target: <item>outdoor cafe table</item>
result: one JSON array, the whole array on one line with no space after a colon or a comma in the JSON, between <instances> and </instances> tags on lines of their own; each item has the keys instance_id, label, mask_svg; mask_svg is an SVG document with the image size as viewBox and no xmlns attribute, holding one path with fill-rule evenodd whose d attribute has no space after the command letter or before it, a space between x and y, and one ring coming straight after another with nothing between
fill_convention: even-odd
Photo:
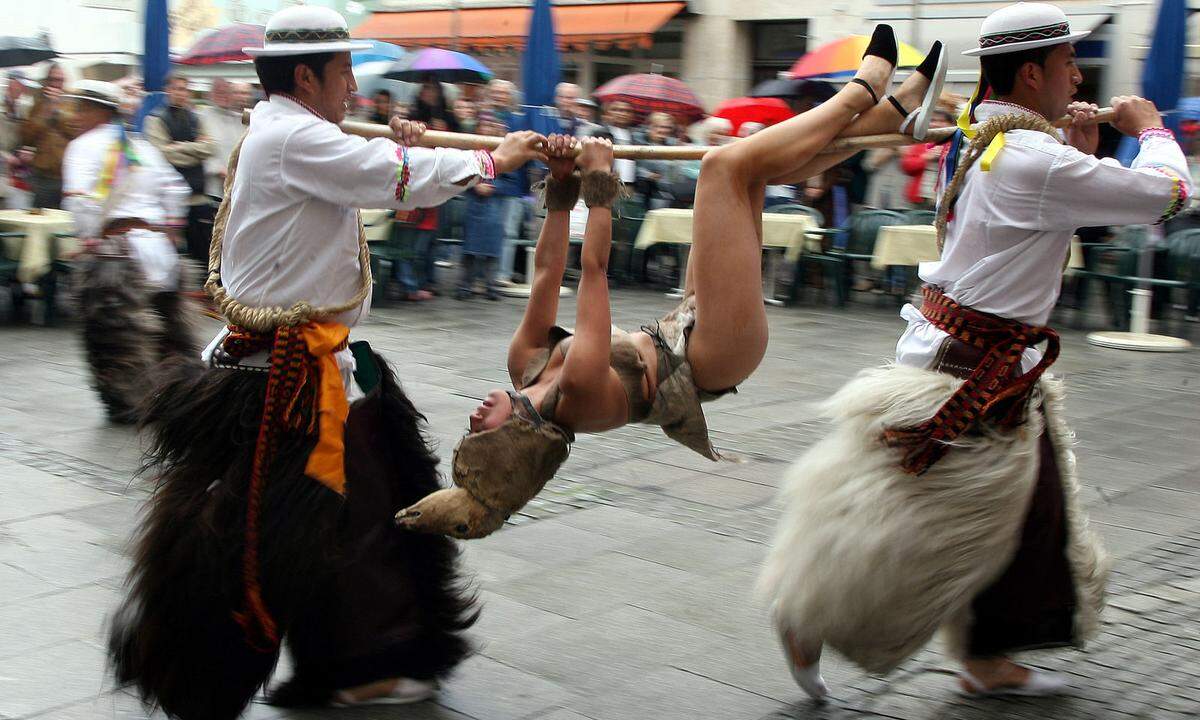
<instances>
[{"instance_id":1,"label":"outdoor cafe table","mask_svg":"<svg viewBox=\"0 0 1200 720\"><path fill-rule=\"evenodd\" d=\"M689 209L666 208L649 211L646 215L634 244L635 249L642 250L656 244L670 244L688 247L692 242L693 211ZM781 249L788 263L797 260L804 248L806 232L817 229L816 223L809 215L795 214L764 213L763 218L763 247ZM767 300L774 303L775 273L775 262L769 262L767 275L764 279ZM686 274L686 253L685 264L681 271L681 283Z\"/></svg>"},{"instance_id":2,"label":"outdoor cafe table","mask_svg":"<svg viewBox=\"0 0 1200 720\"><path fill-rule=\"evenodd\" d=\"M37 214L26 210L0 210L0 232L21 232L25 237L5 238L5 255L18 261L17 279L23 283L35 283L50 270L52 261L73 254L78 249L75 239L61 239L57 248L58 258L52 257L56 234L73 232L73 223L71 213L62 210L46 209Z\"/></svg>"},{"instance_id":3,"label":"outdoor cafe table","mask_svg":"<svg viewBox=\"0 0 1200 720\"><path fill-rule=\"evenodd\" d=\"M883 269L889 266L916 266L923 262L937 261L940 255L937 246L936 230L933 225L883 226L878 233L871 262L872 268ZM1078 237L1072 237L1069 269L1083 268L1083 257Z\"/></svg>"}]
</instances>

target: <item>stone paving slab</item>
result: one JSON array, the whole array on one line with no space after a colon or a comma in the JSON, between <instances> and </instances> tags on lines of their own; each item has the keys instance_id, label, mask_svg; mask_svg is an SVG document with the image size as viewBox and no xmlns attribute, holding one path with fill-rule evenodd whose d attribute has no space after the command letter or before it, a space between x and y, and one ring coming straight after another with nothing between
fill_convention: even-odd
<instances>
[{"instance_id":1,"label":"stone paving slab","mask_svg":"<svg viewBox=\"0 0 1200 720\"><path fill-rule=\"evenodd\" d=\"M1056 372L1068 381L1068 414L1076 431L1084 502L1117 560L1102 634L1086 650L1031 653L1030 663L1070 674L1070 693L1054 700L967 700L956 694L951 662L933 645L887 678L869 677L834 655L823 664L834 695L824 707L808 703L789 677L765 610L753 596L754 580L780 511L775 494L788 464L826 431L815 405L859 369L887 358L902 327L893 309L858 305L845 312L818 308L769 308L773 339L763 366L738 394L706 407L714 441L727 459L714 464L672 443L655 428L631 427L601 436L581 436L560 475L500 533L464 546L464 564L480 592L484 616L470 634L478 652L448 681L436 701L401 707L293 712L253 704L245 715L252 720L509 720L520 720L874 718L926 720L1200 718L1200 400L1200 354L1140 355L1088 346L1079 332L1068 330ZM0 675L0 719L151 719L134 697L113 689L105 673L100 626L120 593L128 540L150 481L137 477L140 442L132 429L109 427L89 387L77 334L72 328L0 327ZM503 348L521 313L520 303L438 302L379 309L355 334L372 342L398 369L405 388L426 415L441 458L447 458L479 396L504 382ZM616 291L613 321L633 328L674 304L654 292ZM575 310L571 298L563 303L564 318Z\"/></svg>"}]
</instances>

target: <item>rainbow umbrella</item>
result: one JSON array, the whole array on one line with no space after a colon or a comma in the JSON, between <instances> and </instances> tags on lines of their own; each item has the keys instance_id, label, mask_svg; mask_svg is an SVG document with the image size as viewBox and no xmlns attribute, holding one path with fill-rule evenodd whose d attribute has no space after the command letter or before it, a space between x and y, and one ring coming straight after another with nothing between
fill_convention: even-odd
<instances>
[{"instance_id":1,"label":"rainbow umbrella","mask_svg":"<svg viewBox=\"0 0 1200 720\"><path fill-rule=\"evenodd\" d=\"M826 78L849 78L856 72L869 41L869 37L865 35L854 35L827 43L800 57L788 72L793 79ZM925 58L922 52L905 43L899 43L899 57L898 68L915 68Z\"/></svg>"}]
</instances>

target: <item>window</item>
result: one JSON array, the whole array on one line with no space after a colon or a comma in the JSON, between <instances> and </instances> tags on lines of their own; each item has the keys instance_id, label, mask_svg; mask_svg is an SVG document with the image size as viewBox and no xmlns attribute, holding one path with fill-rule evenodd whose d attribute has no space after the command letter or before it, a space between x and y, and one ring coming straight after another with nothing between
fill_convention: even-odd
<instances>
[{"instance_id":1,"label":"window","mask_svg":"<svg viewBox=\"0 0 1200 720\"><path fill-rule=\"evenodd\" d=\"M779 72L786 71L807 51L808 25L807 19L784 22L762 22L753 24L753 50L752 71L754 84L776 78Z\"/></svg>"}]
</instances>

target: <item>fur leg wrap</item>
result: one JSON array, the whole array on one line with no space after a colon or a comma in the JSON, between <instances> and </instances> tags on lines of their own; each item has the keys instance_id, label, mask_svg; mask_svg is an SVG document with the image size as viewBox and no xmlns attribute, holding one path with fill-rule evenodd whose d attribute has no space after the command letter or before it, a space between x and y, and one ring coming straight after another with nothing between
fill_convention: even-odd
<instances>
[{"instance_id":1,"label":"fur leg wrap","mask_svg":"<svg viewBox=\"0 0 1200 720\"><path fill-rule=\"evenodd\" d=\"M572 174L560 180L555 178L551 175L547 176L543 190L543 204L548 211L571 211L577 203L580 194L581 178L577 172Z\"/></svg>"},{"instance_id":2,"label":"fur leg wrap","mask_svg":"<svg viewBox=\"0 0 1200 720\"><path fill-rule=\"evenodd\" d=\"M131 423L137 421L137 408L149 389L149 375L159 357L158 340L161 334L161 324L150 303L151 294L145 283L140 269L131 257L106 256L89 260L84 267L78 288L78 301L82 314L84 347L94 386L112 422Z\"/></svg>"},{"instance_id":3,"label":"fur leg wrap","mask_svg":"<svg viewBox=\"0 0 1200 720\"><path fill-rule=\"evenodd\" d=\"M628 192L620 178L612 172L589 171L582 174L581 191L585 204L588 208L597 207L612 207L616 200L628 196Z\"/></svg>"},{"instance_id":4,"label":"fur leg wrap","mask_svg":"<svg viewBox=\"0 0 1200 720\"><path fill-rule=\"evenodd\" d=\"M1012 431L983 430L980 434L959 437L945 457L921 476L910 475L900 468L898 451L880 441L883 428L914 425L930 418L963 381L950 376L910 367L896 366L865 371L841 389L824 407L834 423L831 433L809 450L789 471L784 490L786 508L758 586L781 629L793 631L800 642L825 642L871 673L886 673L922 648L943 625L966 628L971 600L1005 570L1016 548L1037 473L1042 414L1036 411L1038 393L1025 422ZM1094 630L1102 599L1106 567L1103 552L1073 500L1069 554L1078 595L1076 634L1080 641ZM1060 422L1061 389L1042 381L1052 425ZM1063 458L1064 482L1073 498L1074 472L1067 442L1056 445ZM961 637L951 650L959 655L963 646Z\"/></svg>"},{"instance_id":5,"label":"fur leg wrap","mask_svg":"<svg viewBox=\"0 0 1200 720\"><path fill-rule=\"evenodd\" d=\"M446 538L396 532L390 525L391 513L437 489L436 459L424 441L421 418L380 358L381 387L353 405L346 431L348 498L343 498L303 473L314 439L298 430L282 433L263 492L260 520L260 574L264 600L288 640L308 701L319 702L334 690L392 677L437 678L445 675L470 652L462 631L474 621L472 596L461 587L457 572L457 548ZM255 438L264 401L265 377L258 373L205 369L195 360L175 359L164 364L163 381L151 395L142 419L151 441L146 464L158 482L137 533L127 594L109 626L109 657L118 683L132 685L146 703L182 720L235 720L270 676L280 652L252 649L233 615L242 607L246 501Z\"/></svg>"}]
</instances>

